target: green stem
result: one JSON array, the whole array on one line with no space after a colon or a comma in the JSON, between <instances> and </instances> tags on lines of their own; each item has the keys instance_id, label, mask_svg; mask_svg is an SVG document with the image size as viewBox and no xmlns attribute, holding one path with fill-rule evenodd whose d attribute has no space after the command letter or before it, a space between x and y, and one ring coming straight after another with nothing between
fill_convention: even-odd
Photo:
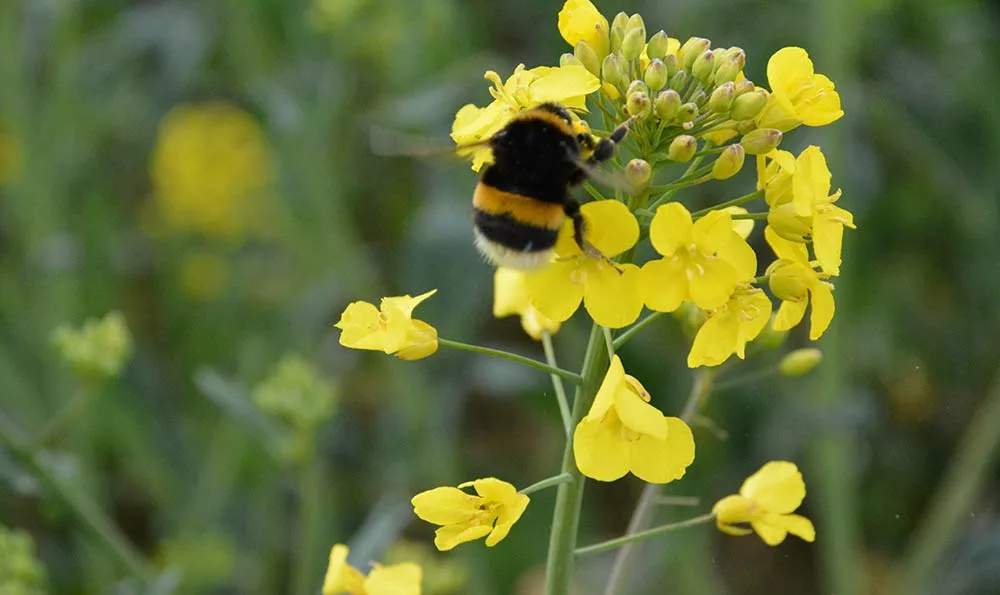
<instances>
[{"instance_id":1,"label":"green stem","mask_svg":"<svg viewBox=\"0 0 1000 595\"><path fill-rule=\"evenodd\" d=\"M703 175L698 169L698 167L704 159L704 155L694 157L687 169L678 180L683 180L690 177L695 177L699 175ZM651 204L647 208L651 211L655 211L656 207L673 197L680 188L668 189ZM710 173L711 167L706 166L705 171ZM705 147L709 149L709 144L706 143Z\"/></svg>"},{"instance_id":2,"label":"green stem","mask_svg":"<svg viewBox=\"0 0 1000 595\"><path fill-rule=\"evenodd\" d=\"M609 358L609 360L614 356L615 350L613 337L610 329L602 326L601 328Z\"/></svg>"},{"instance_id":3,"label":"green stem","mask_svg":"<svg viewBox=\"0 0 1000 595\"><path fill-rule=\"evenodd\" d=\"M749 372L731 379L725 379L715 383L714 391L721 391L742 385L757 382L778 374L780 370L779 365L774 365Z\"/></svg>"},{"instance_id":4,"label":"green stem","mask_svg":"<svg viewBox=\"0 0 1000 595\"><path fill-rule=\"evenodd\" d=\"M568 473L561 473L561 474L547 478L519 490L519 494L528 495L541 490L573 481L573 476Z\"/></svg>"},{"instance_id":5,"label":"green stem","mask_svg":"<svg viewBox=\"0 0 1000 595\"><path fill-rule=\"evenodd\" d=\"M580 510L585 482L575 463L572 438L566 441L561 471L571 476L571 480L559 486L555 506L546 567L546 595L569 595L572 576ZM600 327L595 324L592 329L582 369L583 381L577 388L572 411L572 421L575 426L589 408L601 383L609 362Z\"/></svg>"},{"instance_id":6,"label":"green stem","mask_svg":"<svg viewBox=\"0 0 1000 595\"><path fill-rule=\"evenodd\" d=\"M62 501L79 521L81 525L119 561L122 567L143 583L150 583L156 577L147 562L128 540L96 504L81 494L79 490L67 487L43 465L13 422L5 416L0 415L0 444L41 482L50 494Z\"/></svg>"},{"instance_id":7,"label":"green stem","mask_svg":"<svg viewBox=\"0 0 1000 595\"><path fill-rule=\"evenodd\" d=\"M651 323L665 314L664 312L652 312L634 324L613 340L613 348L617 351L636 334Z\"/></svg>"},{"instance_id":8,"label":"green stem","mask_svg":"<svg viewBox=\"0 0 1000 595\"><path fill-rule=\"evenodd\" d=\"M733 199L708 208L692 212L692 217L696 219L707 214L712 211L734 206L738 206L764 196L764 190L759 190Z\"/></svg>"},{"instance_id":9,"label":"green stem","mask_svg":"<svg viewBox=\"0 0 1000 595\"><path fill-rule=\"evenodd\" d=\"M572 429L571 413L564 387L561 379L558 375L550 374L565 432L568 437ZM558 367L551 336L549 332L542 330L542 341L547 363L554 368Z\"/></svg>"},{"instance_id":10,"label":"green stem","mask_svg":"<svg viewBox=\"0 0 1000 595\"><path fill-rule=\"evenodd\" d=\"M320 462L316 452L314 436L309 436L307 447L308 456L301 467L299 481L299 496L297 540L297 553L295 557L292 579L292 593L296 595L309 595L317 590L314 581L315 552L318 546L320 507L322 496Z\"/></svg>"},{"instance_id":11,"label":"green stem","mask_svg":"<svg viewBox=\"0 0 1000 595\"><path fill-rule=\"evenodd\" d=\"M715 513L706 513L706 514L686 520L627 535L596 544L579 548L574 552L578 556L593 554L624 547L630 544L678 530L711 522L715 517Z\"/></svg>"},{"instance_id":12,"label":"green stem","mask_svg":"<svg viewBox=\"0 0 1000 595\"><path fill-rule=\"evenodd\" d=\"M904 558L902 587L901 593L921 593L934 575L943 552L952 544L957 533L965 529L970 512L981 494L985 482L1000 450L1000 377L994 383L989 393L977 410L963 436L914 537L910 542L912 546Z\"/></svg>"},{"instance_id":13,"label":"green stem","mask_svg":"<svg viewBox=\"0 0 1000 595\"><path fill-rule=\"evenodd\" d=\"M752 213L740 214L731 214L731 220L766 220L770 213Z\"/></svg>"},{"instance_id":14,"label":"green stem","mask_svg":"<svg viewBox=\"0 0 1000 595\"><path fill-rule=\"evenodd\" d=\"M701 368L695 375L694 381L687 401L680 417L688 423L699 411L712 391L717 368ZM655 505L659 500L662 486L658 484L647 483L643 490L629 523L624 538L638 533L647 525ZM619 592L623 586L633 548L631 544L625 544L616 556L603 595L614 595Z\"/></svg>"},{"instance_id":15,"label":"green stem","mask_svg":"<svg viewBox=\"0 0 1000 595\"><path fill-rule=\"evenodd\" d=\"M581 383L581 376L572 372L529 358L501 350L474 345L438 338L439 345L454 349L472 352L508 360L516 362L559 377L577 384Z\"/></svg>"}]
</instances>

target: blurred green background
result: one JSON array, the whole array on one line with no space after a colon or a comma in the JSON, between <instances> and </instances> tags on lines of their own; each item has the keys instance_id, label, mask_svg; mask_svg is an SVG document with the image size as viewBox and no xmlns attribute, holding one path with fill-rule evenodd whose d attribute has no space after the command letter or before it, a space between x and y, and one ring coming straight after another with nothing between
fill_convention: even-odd
<instances>
[{"instance_id":1,"label":"blurred green background","mask_svg":"<svg viewBox=\"0 0 1000 595\"><path fill-rule=\"evenodd\" d=\"M0 524L31 533L52 593L278 593L317 592L330 545L349 542L355 565L390 556L427 556L425 593L538 594L555 491L540 492L507 540L491 550L474 543L443 556L426 550L433 528L414 521L407 501L415 492L491 474L523 486L556 473L563 445L549 379L502 362L446 351L418 363L340 348L333 324L348 301L440 290L419 312L446 337L540 355L515 320L491 318L492 272L472 249L469 199L476 176L458 161L375 157L367 138L373 124L445 140L460 105L489 100L482 72L556 63L566 47L554 25L561 2L424 0L1 0L0 5L0 409L5 433L33 437L83 389L89 399L31 460L60 487L56 490L9 450L0 449ZM790 540L777 549L702 527L642 545L630 571L632 593L723 594L1000 593L1000 488L996 454L1000 425L1000 117L1000 8L975 0L713 1L597 3L609 18L619 10L642 13L649 29L746 48L748 77L763 83L769 54L786 45L801 45L837 84L847 116L828 128L789 133L786 149L821 143L859 229L848 233L834 326L821 343L826 359L810 377L736 385L713 394L708 413L725 434L697 429L699 459L669 494L701 497L700 513L769 459L798 461L809 488L804 511L818 523L815 545ZM49 340L54 328L122 311L134 337L134 356L119 379L82 389ZM683 363L688 344L678 324L664 319L628 346L625 358L665 412L678 411L693 378ZM253 400L285 355L314 365L322 384L305 371L289 381L304 393L336 394L334 412L313 431ZM642 486L632 477L609 485L588 484L581 530L583 544L621 534ZM140 585L57 493L98 505L139 556L151 581ZM560 360L576 368L588 330L580 318L556 337ZM579 594L598 593L612 558L602 554L579 567ZM773 365L783 351L774 349L724 370L722 382ZM659 521L691 517L691 508L663 506ZM783 350L806 343L793 332ZM720 200L707 185L700 199Z\"/></svg>"}]
</instances>

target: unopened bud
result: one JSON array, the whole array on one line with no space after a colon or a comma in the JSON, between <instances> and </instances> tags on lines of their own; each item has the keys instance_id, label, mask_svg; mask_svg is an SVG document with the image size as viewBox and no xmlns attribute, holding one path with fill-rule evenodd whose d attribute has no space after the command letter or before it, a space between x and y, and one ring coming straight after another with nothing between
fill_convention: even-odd
<instances>
[{"instance_id":1,"label":"unopened bud","mask_svg":"<svg viewBox=\"0 0 1000 595\"><path fill-rule=\"evenodd\" d=\"M647 116L651 113L652 105L647 93L643 92L636 92L627 96L626 112L631 116L640 118Z\"/></svg>"},{"instance_id":2,"label":"unopened bud","mask_svg":"<svg viewBox=\"0 0 1000 595\"><path fill-rule=\"evenodd\" d=\"M584 66L578 58L572 53L563 53L560 57L559 63L560 67L563 67L573 65Z\"/></svg>"},{"instance_id":3,"label":"unopened bud","mask_svg":"<svg viewBox=\"0 0 1000 595\"><path fill-rule=\"evenodd\" d=\"M726 147L714 163L711 172L713 178L719 180L724 180L734 176L741 170L745 159L745 152L742 146L738 144L733 144Z\"/></svg>"},{"instance_id":4,"label":"unopened bud","mask_svg":"<svg viewBox=\"0 0 1000 595\"><path fill-rule=\"evenodd\" d=\"M743 136L740 143L748 154L753 155L760 155L765 154L773 150L780 144L783 135L779 130L771 128L763 128L754 130Z\"/></svg>"},{"instance_id":5,"label":"unopened bud","mask_svg":"<svg viewBox=\"0 0 1000 595\"><path fill-rule=\"evenodd\" d=\"M730 114L731 119L739 121L742 120L750 120L756 117L764 107L767 101L767 92L760 90L746 93L737 97L734 101Z\"/></svg>"},{"instance_id":6,"label":"unopened bud","mask_svg":"<svg viewBox=\"0 0 1000 595\"><path fill-rule=\"evenodd\" d=\"M692 65L691 72L694 78L703 82L709 82L712 78L714 70L714 65L715 61L714 54L710 51L706 51L697 56Z\"/></svg>"},{"instance_id":7,"label":"unopened bud","mask_svg":"<svg viewBox=\"0 0 1000 595\"><path fill-rule=\"evenodd\" d=\"M719 63L714 75L714 84L721 84L734 81L742 68L736 60L726 58Z\"/></svg>"},{"instance_id":8,"label":"unopened bud","mask_svg":"<svg viewBox=\"0 0 1000 595\"><path fill-rule=\"evenodd\" d=\"M61 326L52 333L52 343L61 357L82 378L89 380L103 380L117 376L131 357L133 350L132 338L123 315L115 310L100 319L89 319L80 327Z\"/></svg>"},{"instance_id":9,"label":"unopened bud","mask_svg":"<svg viewBox=\"0 0 1000 595\"><path fill-rule=\"evenodd\" d=\"M663 59L667 54L669 47L669 39L666 33L662 30L660 30L651 37L646 48L647 56L651 59Z\"/></svg>"},{"instance_id":10,"label":"unopened bud","mask_svg":"<svg viewBox=\"0 0 1000 595\"><path fill-rule=\"evenodd\" d=\"M735 88L735 92L736 98L744 94L755 90L754 82L748 79L744 79L740 81L734 81Z\"/></svg>"},{"instance_id":11,"label":"unopened bud","mask_svg":"<svg viewBox=\"0 0 1000 595\"><path fill-rule=\"evenodd\" d=\"M733 47L726 50L723 55L724 60L734 60L738 65L741 70L744 67L746 62L746 55L744 49L737 47Z\"/></svg>"},{"instance_id":12,"label":"unopened bud","mask_svg":"<svg viewBox=\"0 0 1000 595\"><path fill-rule=\"evenodd\" d=\"M638 58L642 52L645 46L645 34L644 29L635 28L627 30L621 45L621 51L622 55L625 59L630 61Z\"/></svg>"},{"instance_id":13,"label":"unopened bud","mask_svg":"<svg viewBox=\"0 0 1000 595\"><path fill-rule=\"evenodd\" d=\"M648 95L649 89L645 82L638 80L633 80L628 86L626 92L626 98L634 93L644 93Z\"/></svg>"},{"instance_id":14,"label":"unopened bud","mask_svg":"<svg viewBox=\"0 0 1000 595\"><path fill-rule=\"evenodd\" d=\"M602 63L601 70L602 80L607 83L620 88L624 81L624 70L617 53L611 53L605 57Z\"/></svg>"},{"instance_id":15,"label":"unopened bud","mask_svg":"<svg viewBox=\"0 0 1000 595\"><path fill-rule=\"evenodd\" d=\"M637 13L630 16L626 26L626 37L633 31L638 30L643 41L643 45L645 45L646 39L646 29L644 21L641 15Z\"/></svg>"},{"instance_id":16,"label":"unopened bud","mask_svg":"<svg viewBox=\"0 0 1000 595\"><path fill-rule=\"evenodd\" d=\"M690 76L687 70L680 70L672 76L669 83L669 87L679 92L685 89L690 80Z\"/></svg>"},{"instance_id":17,"label":"unopened bud","mask_svg":"<svg viewBox=\"0 0 1000 595\"><path fill-rule=\"evenodd\" d=\"M710 40L704 38L692 37L686 40L678 51L678 55L680 62L681 68L686 69L690 69L696 58L701 54L710 48L711 44Z\"/></svg>"},{"instance_id":18,"label":"unopened bud","mask_svg":"<svg viewBox=\"0 0 1000 595\"><path fill-rule=\"evenodd\" d=\"M672 78L680 69L680 65L678 57L676 54L668 54L662 59L667 69L668 79Z\"/></svg>"},{"instance_id":19,"label":"unopened bud","mask_svg":"<svg viewBox=\"0 0 1000 595\"><path fill-rule=\"evenodd\" d=\"M753 131L757 129L757 124L755 120L744 120L735 123L734 128L739 134L744 135L748 134Z\"/></svg>"},{"instance_id":20,"label":"unopened bud","mask_svg":"<svg viewBox=\"0 0 1000 595\"><path fill-rule=\"evenodd\" d=\"M679 135L671 143L668 149L668 159L675 162L686 163L692 158L697 149L697 141L695 137L688 135Z\"/></svg>"},{"instance_id":21,"label":"unopened bud","mask_svg":"<svg viewBox=\"0 0 1000 595\"><path fill-rule=\"evenodd\" d=\"M822 352L816 348L805 348L792 351L783 357L779 364L780 373L785 376L802 376L812 371L822 360Z\"/></svg>"},{"instance_id":22,"label":"unopened bud","mask_svg":"<svg viewBox=\"0 0 1000 595\"><path fill-rule=\"evenodd\" d=\"M613 19L609 34L610 46L611 53L620 50L625 34L629 18L627 14L623 12L619 12Z\"/></svg>"},{"instance_id":23,"label":"unopened bud","mask_svg":"<svg viewBox=\"0 0 1000 595\"><path fill-rule=\"evenodd\" d=\"M804 217L797 216L791 208L784 208L783 204L782 207L772 209L767 218L768 223L781 238L798 243L805 243L811 232L811 220Z\"/></svg>"},{"instance_id":24,"label":"unopened bud","mask_svg":"<svg viewBox=\"0 0 1000 595\"><path fill-rule=\"evenodd\" d=\"M700 106L704 105L708 97L707 93L702 89L697 89L689 98L689 102L694 104Z\"/></svg>"},{"instance_id":25,"label":"unopened bud","mask_svg":"<svg viewBox=\"0 0 1000 595\"><path fill-rule=\"evenodd\" d=\"M727 82L718 86L712 93L709 99L709 109L713 112L721 114L728 113L731 107L735 97L735 85L731 82Z\"/></svg>"},{"instance_id":26,"label":"unopened bud","mask_svg":"<svg viewBox=\"0 0 1000 595\"><path fill-rule=\"evenodd\" d=\"M581 40L574 46L574 55L585 68L594 75L600 75L601 71L601 60L593 48L585 40Z\"/></svg>"},{"instance_id":27,"label":"unopened bud","mask_svg":"<svg viewBox=\"0 0 1000 595\"><path fill-rule=\"evenodd\" d=\"M659 93L654 102L654 106L657 116L664 120L669 120L673 119L681 105L682 101L680 95L672 89L668 89Z\"/></svg>"},{"instance_id":28,"label":"unopened bud","mask_svg":"<svg viewBox=\"0 0 1000 595\"><path fill-rule=\"evenodd\" d=\"M636 187L641 187L646 185L652 177L652 169L649 163L642 159L633 159L626 164L625 173L625 178L630 184Z\"/></svg>"},{"instance_id":29,"label":"unopened bud","mask_svg":"<svg viewBox=\"0 0 1000 595\"><path fill-rule=\"evenodd\" d=\"M699 110L697 104L690 102L681 104L674 119L680 123L691 122L699 115Z\"/></svg>"},{"instance_id":30,"label":"unopened bud","mask_svg":"<svg viewBox=\"0 0 1000 595\"><path fill-rule=\"evenodd\" d=\"M655 92L660 90L666 85L667 79L667 70L662 60L654 58L647 67L644 74L644 80L651 91Z\"/></svg>"}]
</instances>

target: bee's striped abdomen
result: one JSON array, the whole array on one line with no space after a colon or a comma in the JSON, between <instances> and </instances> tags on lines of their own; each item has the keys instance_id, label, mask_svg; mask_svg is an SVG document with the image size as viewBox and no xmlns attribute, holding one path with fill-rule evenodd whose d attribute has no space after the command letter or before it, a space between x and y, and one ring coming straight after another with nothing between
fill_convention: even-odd
<instances>
[{"instance_id":1,"label":"bee's striped abdomen","mask_svg":"<svg viewBox=\"0 0 1000 595\"><path fill-rule=\"evenodd\" d=\"M518 268L532 268L547 263L565 218L564 208L561 204L545 202L525 196L499 190L481 182L476 188L473 202L475 210L474 225L477 246L484 255L495 264Z\"/></svg>"}]
</instances>

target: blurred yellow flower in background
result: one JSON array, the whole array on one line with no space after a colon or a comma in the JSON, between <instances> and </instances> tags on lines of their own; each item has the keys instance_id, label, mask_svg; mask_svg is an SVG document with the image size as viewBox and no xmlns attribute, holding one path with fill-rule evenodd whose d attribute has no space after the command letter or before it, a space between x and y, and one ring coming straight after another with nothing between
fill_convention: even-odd
<instances>
[{"instance_id":1,"label":"blurred yellow flower in background","mask_svg":"<svg viewBox=\"0 0 1000 595\"><path fill-rule=\"evenodd\" d=\"M519 315L523 330L536 341L541 340L543 331L553 335L559 330L561 323L548 318L531 305L525 283L525 272L521 270L499 267L494 274L494 292L493 315L498 318L514 315Z\"/></svg>"},{"instance_id":2,"label":"blurred yellow flower in background","mask_svg":"<svg viewBox=\"0 0 1000 595\"><path fill-rule=\"evenodd\" d=\"M528 496L517 492L516 488L510 483L491 477L463 483L456 487L439 487L417 494L411 501L416 515L425 521L442 526L436 530L434 544L440 551L447 551L463 543L486 537L485 544L491 548L505 538L513 525L522 515L530 501ZM478 495L470 495L462 489L473 487Z\"/></svg>"},{"instance_id":3,"label":"blurred yellow flower in background","mask_svg":"<svg viewBox=\"0 0 1000 595\"><path fill-rule=\"evenodd\" d=\"M274 173L264 134L252 116L235 106L220 102L181 105L171 110L161 123L151 162L151 173L157 214L168 230L184 230L224 239L240 239L248 235L261 232L268 218L263 211Z\"/></svg>"},{"instance_id":4,"label":"blurred yellow flower in background","mask_svg":"<svg viewBox=\"0 0 1000 595\"><path fill-rule=\"evenodd\" d=\"M667 483L683 477L687 468L694 460L695 446L691 430L681 418L664 416L659 410L648 403L650 396L638 380L626 374L619 357L615 355L589 411L575 429L573 441L574 455L578 468L585 476L601 481L615 481L629 472L650 483Z\"/></svg>"},{"instance_id":5,"label":"blurred yellow flower in background","mask_svg":"<svg viewBox=\"0 0 1000 595\"><path fill-rule=\"evenodd\" d=\"M821 126L829 124L843 116L839 95L836 91L834 83L824 75L816 73L806 50L798 47L785 47L775 53L768 61L767 76L771 90L765 107L757 117L757 123L759 128L774 128L786 132L802 124L809 126Z\"/></svg>"},{"instance_id":6,"label":"blurred yellow flower in background","mask_svg":"<svg viewBox=\"0 0 1000 595\"><path fill-rule=\"evenodd\" d=\"M83 378L100 380L117 376L133 354L133 341L124 316L118 311L108 313L102 319L90 318L78 329L63 324L52 332L52 343L63 360L68 364Z\"/></svg>"},{"instance_id":7,"label":"blurred yellow flower in background","mask_svg":"<svg viewBox=\"0 0 1000 595\"><path fill-rule=\"evenodd\" d=\"M415 297L408 295L382 298L379 309L369 302L357 301L349 304L342 314L340 320L334 326L342 331L339 344L355 349L383 351L400 359L407 360L420 359L431 355L438 349L437 330L425 322L412 318L412 313L416 306L436 293L436 289Z\"/></svg>"},{"instance_id":8,"label":"blurred yellow flower in background","mask_svg":"<svg viewBox=\"0 0 1000 595\"><path fill-rule=\"evenodd\" d=\"M322 588L322 595L420 595L421 591L422 570L416 563L406 563L387 565L372 563L373 567L367 576L346 562L349 551L347 545L337 544L331 549L328 566Z\"/></svg>"},{"instance_id":9,"label":"blurred yellow flower in background","mask_svg":"<svg viewBox=\"0 0 1000 595\"><path fill-rule=\"evenodd\" d=\"M752 531L735 525L748 522L754 531L770 546L781 544L789 532L809 542L815 541L815 530L811 521L805 517L792 513L800 506L806 495L806 487L801 474L795 464L787 461L771 461L745 480L738 495L730 495L717 502L713 508L718 528L727 534L741 536L748 534Z\"/></svg>"}]
</instances>

